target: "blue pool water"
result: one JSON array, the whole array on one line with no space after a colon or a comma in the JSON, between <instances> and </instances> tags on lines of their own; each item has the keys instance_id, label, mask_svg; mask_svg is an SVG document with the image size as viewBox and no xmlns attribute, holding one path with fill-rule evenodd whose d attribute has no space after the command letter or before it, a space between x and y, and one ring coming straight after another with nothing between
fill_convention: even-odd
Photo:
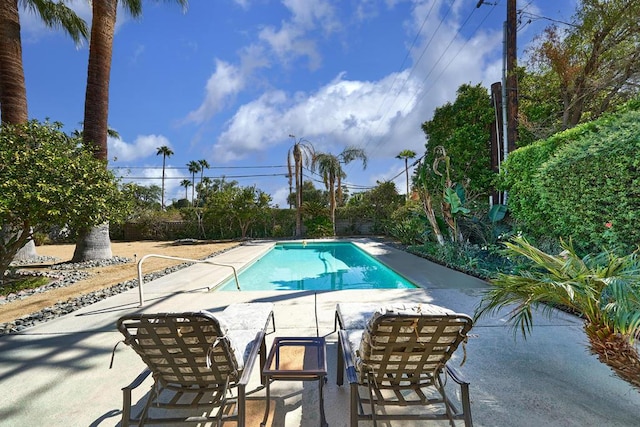
<instances>
[{"instance_id":1,"label":"blue pool water","mask_svg":"<svg viewBox=\"0 0 640 427\"><path fill-rule=\"evenodd\" d=\"M241 289L245 291L258 290L328 290L416 288L416 286L351 243L287 243L277 245L261 258L239 273L238 277ZM230 279L220 286L217 290L237 291L234 279Z\"/></svg>"}]
</instances>

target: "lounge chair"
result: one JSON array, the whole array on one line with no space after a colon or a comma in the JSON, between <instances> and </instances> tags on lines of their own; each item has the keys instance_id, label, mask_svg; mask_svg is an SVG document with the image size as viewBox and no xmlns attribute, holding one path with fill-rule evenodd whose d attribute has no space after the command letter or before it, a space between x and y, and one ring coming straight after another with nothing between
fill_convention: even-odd
<instances>
[{"instance_id":1,"label":"lounge chair","mask_svg":"<svg viewBox=\"0 0 640 427\"><path fill-rule=\"evenodd\" d=\"M466 341L467 333L472 328L472 318L432 304L396 305L382 308L378 305L361 303L339 303L336 308L336 322L339 326L337 384L342 386L345 371L350 387L350 426L357 427L359 421L373 421L374 426L381 420L448 420L451 426L455 426L455 420L463 420L466 427L472 426L469 393L469 385L455 369L447 364L459 345ZM448 375L460 388L460 411L444 391Z\"/></svg>"},{"instance_id":2,"label":"lounge chair","mask_svg":"<svg viewBox=\"0 0 640 427\"><path fill-rule=\"evenodd\" d=\"M272 304L268 303L232 304L221 313L214 315L208 312L195 312L127 315L118 320L117 327L125 337L124 342L136 351L148 367L131 384L123 388L123 408L122 425L137 424L213 422L236 421L238 426L245 426L245 406L246 386L259 353L261 370L264 365L266 352L265 335L270 322L275 332ZM138 415L132 417L132 390L141 385L151 372L154 382L145 405ZM236 409L232 411L230 405L235 403ZM237 389L234 397L231 393L233 388ZM194 408L203 408L195 413Z\"/></svg>"}]
</instances>

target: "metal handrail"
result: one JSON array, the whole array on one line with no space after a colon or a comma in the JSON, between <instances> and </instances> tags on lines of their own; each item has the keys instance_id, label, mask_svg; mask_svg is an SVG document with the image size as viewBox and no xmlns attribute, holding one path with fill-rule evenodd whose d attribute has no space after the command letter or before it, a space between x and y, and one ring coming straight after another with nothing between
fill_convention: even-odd
<instances>
[{"instance_id":1,"label":"metal handrail","mask_svg":"<svg viewBox=\"0 0 640 427\"><path fill-rule=\"evenodd\" d=\"M148 254L141 258L137 263L138 275L139 299L139 307L142 307L144 303L143 290L142 286L143 284L142 265L144 261L148 258L152 257L176 260L189 262L196 263L201 263L231 268L233 271L234 277L236 284L237 289L241 290L238 279L236 267L226 264L218 263L208 260L199 260L177 257L164 255L154 254Z\"/></svg>"}]
</instances>

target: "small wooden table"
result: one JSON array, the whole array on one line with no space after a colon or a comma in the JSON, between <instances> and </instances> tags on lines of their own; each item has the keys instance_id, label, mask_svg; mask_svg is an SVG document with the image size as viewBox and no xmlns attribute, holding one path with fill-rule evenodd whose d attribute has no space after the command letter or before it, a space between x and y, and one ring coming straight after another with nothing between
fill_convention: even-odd
<instances>
[{"instance_id":1,"label":"small wooden table","mask_svg":"<svg viewBox=\"0 0 640 427\"><path fill-rule=\"evenodd\" d=\"M327 373L325 337L275 337L262 373L266 383L266 407L264 416L261 426L265 426L269 415L270 405L270 383L276 380L299 381L318 381L319 387L319 401L322 427L328 426L325 416L323 398L323 386L326 380Z\"/></svg>"}]
</instances>

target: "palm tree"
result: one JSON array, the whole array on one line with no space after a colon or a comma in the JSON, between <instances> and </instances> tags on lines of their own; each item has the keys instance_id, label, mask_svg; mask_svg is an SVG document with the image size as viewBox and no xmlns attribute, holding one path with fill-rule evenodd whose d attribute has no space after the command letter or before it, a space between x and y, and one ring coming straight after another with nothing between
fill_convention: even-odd
<instances>
[{"instance_id":1,"label":"palm tree","mask_svg":"<svg viewBox=\"0 0 640 427\"><path fill-rule=\"evenodd\" d=\"M179 185L185 188L185 199L188 200L188 186L189 188L192 184L191 181L187 179L183 179Z\"/></svg>"},{"instance_id":2,"label":"palm tree","mask_svg":"<svg viewBox=\"0 0 640 427\"><path fill-rule=\"evenodd\" d=\"M336 232L335 213L337 201L342 201L342 179L346 177L346 174L342 168L342 164L347 164L356 159L360 159L363 164L363 168L366 168L367 160L366 154L363 149L352 147L348 147L340 155L335 155L328 153L319 153L315 155L312 161L312 170L318 170L322 178L329 193L330 203L330 212L334 236Z\"/></svg>"},{"instance_id":3,"label":"palm tree","mask_svg":"<svg viewBox=\"0 0 640 427\"><path fill-rule=\"evenodd\" d=\"M552 307L563 307L581 315L584 320L584 329L589 340L590 350L599 357L600 361L611 367L616 374L640 390L640 358L634 342L640 334L640 264L637 251L622 258L608 251L580 258L571 245L561 241L563 252L556 256L548 254L534 247L521 237L517 237L507 244L506 256L523 257L531 264L529 268L520 270L517 274L500 274L492 282L496 286L486 293L476 311L475 319L507 307L511 310L508 314L509 321L520 330L525 338L533 326L533 307L539 306L550 313Z\"/></svg>"},{"instance_id":4,"label":"palm tree","mask_svg":"<svg viewBox=\"0 0 640 427\"><path fill-rule=\"evenodd\" d=\"M114 0L91 1L92 9L92 20L85 102L83 138L83 143L93 148L95 157L104 161L106 167L108 159L107 143L110 72L118 1ZM80 230L73 258L73 262L94 259L111 258L111 248L107 223L90 230ZM142 12L142 0L122 0L122 4L132 17L139 17ZM188 0L174 0L185 8Z\"/></svg>"},{"instance_id":5,"label":"palm tree","mask_svg":"<svg viewBox=\"0 0 640 427\"><path fill-rule=\"evenodd\" d=\"M296 237L302 237L302 223L301 216L303 200L302 192L303 182L303 164L309 166L315 154L314 148L309 142L302 138L296 141L294 135L288 135L294 139L294 144L289 150L287 156L287 161L289 181L291 191L291 178L295 175L296 201Z\"/></svg>"},{"instance_id":6,"label":"palm tree","mask_svg":"<svg viewBox=\"0 0 640 427\"><path fill-rule=\"evenodd\" d=\"M28 119L28 111L26 89L22 53L18 0L0 0L0 119L2 123L17 124L25 123ZM66 33L70 35L76 44L87 38L88 32L85 22L63 3L46 0L26 0L19 3L36 14L47 27L64 29ZM34 242L31 238L24 247L19 250L13 259L29 259L37 256L36 249Z\"/></svg>"},{"instance_id":7,"label":"palm tree","mask_svg":"<svg viewBox=\"0 0 640 427\"><path fill-rule=\"evenodd\" d=\"M408 163L408 159L412 159L415 158L416 154L414 151L407 149L400 151L400 153L395 157L399 159L404 159L405 164L406 184L406 200L410 199L409 198L409 186Z\"/></svg>"},{"instance_id":8,"label":"palm tree","mask_svg":"<svg viewBox=\"0 0 640 427\"><path fill-rule=\"evenodd\" d=\"M195 192L195 174L201 171L201 167L199 162L197 161L190 161L187 165L189 171L192 175L192 204L194 204Z\"/></svg>"},{"instance_id":9,"label":"palm tree","mask_svg":"<svg viewBox=\"0 0 640 427\"><path fill-rule=\"evenodd\" d=\"M165 207L165 176L166 158L171 156L175 153L167 146L162 146L157 148L157 155L163 154L162 178L162 187L161 206L164 211Z\"/></svg>"},{"instance_id":10,"label":"palm tree","mask_svg":"<svg viewBox=\"0 0 640 427\"><path fill-rule=\"evenodd\" d=\"M205 167L206 169L210 168L210 164L204 159L201 159L197 161L200 167L200 177L199 188L201 188L203 184L204 172ZM201 197L200 193L200 190L198 190L199 199L199 201Z\"/></svg>"}]
</instances>

